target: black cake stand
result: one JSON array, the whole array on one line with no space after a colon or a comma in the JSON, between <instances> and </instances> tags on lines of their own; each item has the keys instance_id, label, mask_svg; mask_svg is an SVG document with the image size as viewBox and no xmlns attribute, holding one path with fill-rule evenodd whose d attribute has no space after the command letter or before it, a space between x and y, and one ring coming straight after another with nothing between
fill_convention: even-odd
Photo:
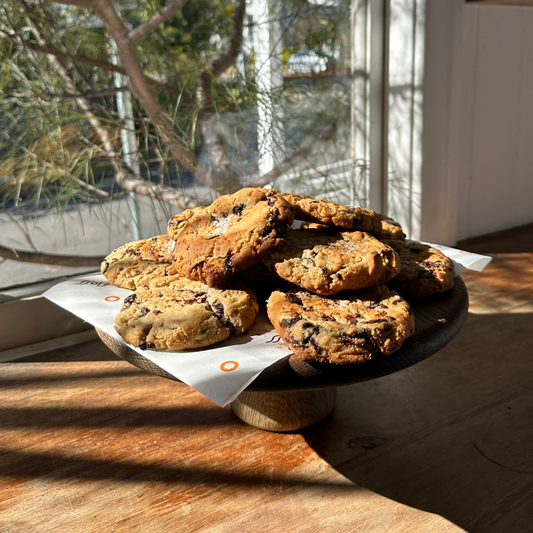
<instances>
[{"instance_id":1,"label":"black cake stand","mask_svg":"<svg viewBox=\"0 0 533 533\"><path fill-rule=\"evenodd\" d=\"M468 293L462 278L456 277L454 288L441 294L410 302L415 316L415 334L404 342L401 349L388 356L378 356L374 360L361 364L334 365L323 363L300 362L289 355L264 370L230 405L234 413L245 422L259 428L272 431L293 431L307 427L321 420L331 412L335 404L336 387L370 380L402 370L426 359L440 350L456 336L464 323L468 312ZM98 329L99 335L109 348L121 358L146 371L176 381L180 381L150 361L125 344L117 341Z\"/></svg>"}]
</instances>

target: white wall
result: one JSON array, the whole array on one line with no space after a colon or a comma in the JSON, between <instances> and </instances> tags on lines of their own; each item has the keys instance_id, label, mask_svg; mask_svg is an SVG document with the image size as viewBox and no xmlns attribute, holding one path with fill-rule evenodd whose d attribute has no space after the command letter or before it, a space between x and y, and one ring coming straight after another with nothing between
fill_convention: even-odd
<instances>
[{"instance_id":1,"label":"white wall","mask_svg":"<svg viewBox=\"0 0 533 533\"><path fill-rule=\"evenodd\" d=\"M451 244L455 241L533 222L533 7L474 6L465 4L463 0L428 0L426 6L426 39L424 85L424 103L421 238Z\"/></svg>"},{"instance_id":2,"label":"white wall","mask_svg":"<svg viewBox=\"0 0 533 533\"><path fill-rule=\"evenodd\" d=\"M388 155L387 214L399 221L409 237L419 239L421 235L421 208L423 203L422 162L422 132L425 104L423 83L424 75L426 0L395 0L390 2L389 64L388 97Z\"/></svg>"}]
</instances>

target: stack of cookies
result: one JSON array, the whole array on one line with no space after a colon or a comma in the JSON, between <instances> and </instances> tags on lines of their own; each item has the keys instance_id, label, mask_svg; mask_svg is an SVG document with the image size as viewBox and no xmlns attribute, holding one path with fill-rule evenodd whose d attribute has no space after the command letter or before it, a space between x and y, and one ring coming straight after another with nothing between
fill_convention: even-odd
<instances>
[{"instance_id":1,"label":"stack of cookies","mask_svg":"<svg viewBox=\"0 0 533 533\"><path fill-rule=\"evenodd\" d=\"M268 318L297 359L339 364L364 362L379 354L390 354L399 349L405 339L414 333L414 316L407 300L429 296L453 288L453 264L444 254L426 245L406 241L400 224L369 209L346 206L302 195L286 194L263 188L245 188L233 194L220 197L211 204L184 211L169 220L168 234L126 244L110 254L102 263L102 273L116 286L132 290L115 321L115 328L125 341L140 348L176 351L206 347L247 331L254 323L259 311L258 294L267 301ZM303 222L299 229L292 229L295 219Z\"/></svg>"}]
</instances>

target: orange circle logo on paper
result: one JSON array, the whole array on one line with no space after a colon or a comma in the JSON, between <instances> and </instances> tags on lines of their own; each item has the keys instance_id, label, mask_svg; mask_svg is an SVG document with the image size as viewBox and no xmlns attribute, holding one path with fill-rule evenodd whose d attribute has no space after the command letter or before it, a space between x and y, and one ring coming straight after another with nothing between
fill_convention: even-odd
<instances>
[{"instance_id":1,"label":"orange circle logo on paper","mask_svg":"<svg viewBox=\"0 0 533 533\"><path fill-rule=\"evenodd\" d=\"M115 302L121 299L117 296L109 296L105 298L105 301L110 302Z\"/></svg>"},{"instance_id":2,"label":"orange circle logo on paper","mask_svg":"<svg viewBox=\"0 0 533 533\"><path fill-rule=\"evenodd\" d=\"M466 254L472 255L472 252L465 251L461 250L458 250L461 252L459 253Z\"/></svg>"},{"instance_id":3,"label":"orange circle logo on paper","mask_svg":"<svg viewBox=\"0 0 533 533\"><path fill-rule=\"evenodd\" d=\"M237 369L239 365L238 362L234 361L226 361L220 365L220 369L224 372L229 372L233 371Z\"/></svg>"}]
</instances>

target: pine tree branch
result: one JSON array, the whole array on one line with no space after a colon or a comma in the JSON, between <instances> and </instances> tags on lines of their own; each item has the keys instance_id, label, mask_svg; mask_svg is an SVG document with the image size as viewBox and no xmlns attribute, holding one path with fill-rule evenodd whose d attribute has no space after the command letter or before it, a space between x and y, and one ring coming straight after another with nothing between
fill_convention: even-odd
<instances>
[{"instance_id":1,"label":"pine tree branch","mask_svg":"<svg viewBox=\"0 0 533 533\"><path fill-rule=\"evenodd\" d=\"M121 188L127 191L152 198L183 210L196 207L197 203L196 199L179 190L163 184L158 184L142 179L133 177L125 172L121 172L117 177L117 182Z\"/></svg>"},{"instance_id":2,"label":"pine tree branch","mask_svg":"<svg viewBox=\"0 0 533 533\"><path fill-rule=\"evenodd\" d=\"M237 57L241 50L243 37L243 28L246 5L246 0L236 0L234 6L232 20L232 25L230 35L230 42L227 50L211 63L211 66L207 69L213 77L217 78L231 66L234 64Z\"/></svg>"},{"instance_id":3,"label":"pine tree branch","mask_svg":"<svg viewBox=\"0 0 533 533\"><path fill-rule=\"evenodd\" d=\"M73 267L99 267L103 259L103 256L85 256L71 255L51 254L39 252L24 251L9 247L0 245L0 257L20 262L42 264L58 266Z\"/></svg>"},{"instance_id":4,"label":"pine tree branch","mask_svg":"<svg viewBox=\"0 0 533 533\"><path fill-rule=\"evenodd\" d=\"M122 67L103 61L75 54L65 53L52 46L38 43L32 40L24 40L16 35L12 35L0 30L0 39L6 40L18 46L64 59L68 59L75 63L78 63L93 67L99 68L105 71L115 72L127 75L126 70ZM147 81L150 85L179 98L183 98L182 91L176 88L148 76L146 76Z\"/></svg>"},{"instance_id":5,"label":"pine tree branch","mask_svg":"<svg viewBox=\"0 0 533 533\"><path fill-rule=\"evenodd\" d=\"M208 109L212 107L211 89L213 81L229 68L235 61L241 49L243 36L243 28L246 5L246 0L236 0L234 5L230 35L230 43L226 51L213 61L202 71L198 77L198 83L200 90L200 94L204 108Z\"/></svg>"},{"instance_id":6,"label":"pine tree branch","mask_svg":"<svg viewBox=\"0 0 533 533\"><path fill-rule=\"evenodd\" d=\"M94 9L104 22L108 32L115 41L122 65L126 72L132 91L148 115L161 136L168 143L173 155L185 168L194 173L196 169L196 159L193 153L185 146L183 141L174 130L172 121L156 99L151 91L138 59L134 46L128 38L128 31L109 0L94 0Z\"/></svg>"},{"instance_id":7,"label":"pine tree branch","mask_svg":"<svg viewBox=\"0 0 533 533\"><path fill-rule=\"evenodd\" d=\"M94 9L96 1L97 0L50 0L50 1L66 5L72 5L88 9Z\"/></svg>"},{"instance_id":8,"label":"pine tree branch","mask_svg":"<svg viewBox=\"0 0 533 533\"><path fill-rule=\"evenodd\" d=\"M129 32L128 37L130 41L133 45L137 44L143 38L167 20L171 18L176 12L184 7L188 0L171 0L168 4L151 17L151 18Z\"/></svg>"},{"instance_id":9,"label":"pine tree branch","mask_svg":"<svg viewBox=\"0 0 533 533\"><path fill-rule=\"evenodd\" d=\"M119 92L131 91L130 87L126 85L127 86L111 88L101 90L87 91L82 93L74 94L67 93L61 94L57 94L45 92L41 92L40 95L41 96L65 100L65 99L88 98L95 98L99 97L112 96ZM13 96L23 96L18 94L13 94Z\"/></svg>"}]
</instances>

